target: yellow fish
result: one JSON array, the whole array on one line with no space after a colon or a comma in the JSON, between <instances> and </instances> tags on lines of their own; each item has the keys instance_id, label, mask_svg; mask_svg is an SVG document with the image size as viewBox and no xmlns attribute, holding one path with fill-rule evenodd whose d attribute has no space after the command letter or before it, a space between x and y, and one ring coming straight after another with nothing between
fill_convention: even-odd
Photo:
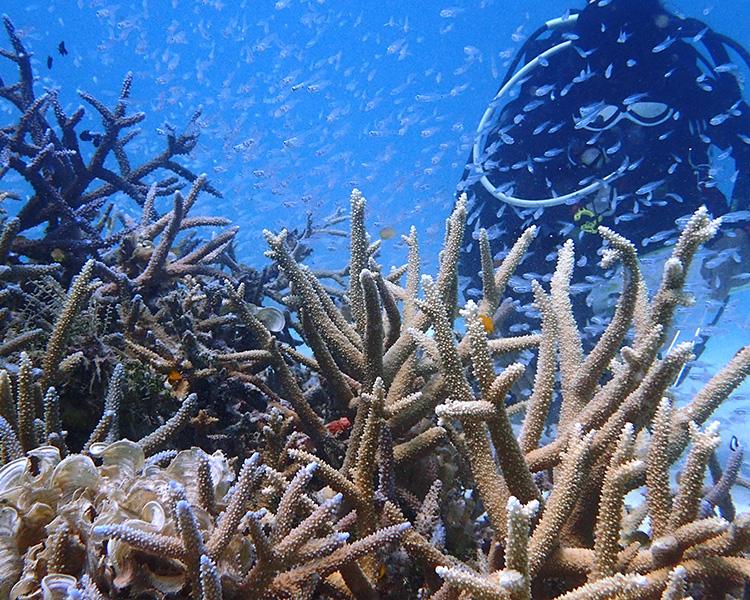
<instances>
[{"instance_id":1,"label":"yellow fish","mask_svg":"<svg viewBox=\"0 0 750 600\"><path fill-rule=\"evenodd\" d=\"M494 321L490 318L484 315L479 315L479 319L480 319L487 334L491 334L494 333Z\"/></svg>"}]
</instances>

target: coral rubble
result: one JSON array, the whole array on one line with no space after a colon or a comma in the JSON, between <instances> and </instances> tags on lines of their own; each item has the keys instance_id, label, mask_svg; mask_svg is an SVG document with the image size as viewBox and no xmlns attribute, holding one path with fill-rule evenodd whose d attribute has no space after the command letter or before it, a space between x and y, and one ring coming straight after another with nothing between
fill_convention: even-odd
<instances>
[{"instance_id":1,"label":"coral rubble","mask_svg":"<svg viewBox=\"0 0 750 600\"><path fill-rule=\"evenodd\" d=\"M123 148L138 117L124 116L129 79L113 112L84 95L102 116L105 132L90 164L83 164L74 129L81 118L64 116L51 91L35 100L28 54L5 18L13 49L2 54L19 65L20 83L0 86L0 94L23 113L17 124L0 129L2 163L29 182L34 193L17 218L2 218L0 258L0 598L308 598L556 599L743 598L750 575L750 513L737 514L731 498L742 455L738 447L724 470L716 463L717 426L706 421L750 372L750 347L744 348L684 406L674 406L669 390L692 354L689 344L663 348L676 308L689 300L683 289L694 253L719 227L703 209L693 214L665 266L661 286L649 296L632 243L603 227L605 267L620 263L623 282L615 313L592 349L585 353L569 297L575 262L573 242L563 246L548 290L533 282L540 333L500 338L492 327L508 283L533 239L533 228L523 233L501 265L493 267L485 231L478 240L484 269L482 302L459 306L457 267L466 215L462 198L448 220L437 278L421 275L416 229L403 238L409 250L407 265L384 275L365 227L365 200L356 189L351 195L351 258L340 273L313 273L294 234L264 232L273 266L253 273L237 264L230 249L235 230L227 220L186 216L201 191L212 188L172 160L195 144L194 138L171 138L166 153L140 169L130 169ZM140 223L125 219L104 238L93 220L115 190L124 191L143 206ZM185 197L171 178L147 186L142 179L161 167L192 182ZM180 238L180 232L199 226L228 227L209 241ZM174 205L163 217L154 213L154 198L170 194ZM18 235L42 219L49 225L40 239ZM117 155L120 174L105 170L99 152ZM255 306L269 296L284 305L273 313ZM521 350L537 354L532 366L517 360ZM343 283L348 274L348 289L331 290L323 280ZM58 133L44 118L48 107L55 111Z\"/></svg>"}]
</instances>

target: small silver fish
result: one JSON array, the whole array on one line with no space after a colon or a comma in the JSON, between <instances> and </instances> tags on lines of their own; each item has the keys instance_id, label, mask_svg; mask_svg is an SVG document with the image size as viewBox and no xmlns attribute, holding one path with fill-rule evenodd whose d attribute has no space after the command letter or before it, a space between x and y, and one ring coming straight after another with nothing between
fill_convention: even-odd
<instances>
[{"instance_id":1,"label":"small silver fish","mask_svg":"<svg viewBox=\"0 0 750 600\"><path fill-rule=\"evenodd\" d=\"M614 154L618 151L619 151L622 145L622 141L618 140L615 144L605 150L605 154L610 155Z\"/></svg>"},{"instance_id":2,"label":"small silver fish","mask_svg":"<svg viewBox=\"0 0 750 600\"><path fill-rule=\"evenodd\" d=\"M523 107L523 112L529 112L543 105L544 104L544 100L533 100Z\"/></svg>"},{"instance_id":3,"label":"small silver fish","mask_svg":"<svg viewBox=\"0 0 750 600\"><path fill-rule=\"evenodd\" d=\"M592 123L594 121L599 117L603 109L607 106L603 100L594 104L581 107L579 111L581 118L576 120L575 129L581 129Z\"/></svg>"},{"instance_id":4,"label":"small silver fish","mask_svg":"<svg viewBox=\"0 0 750 600\"><path fill-rule=\"evenodd\" d=\"M716 157L716 162L720 162L727 159L731 154L732 150L731 146L730 148L720 154Z\"/></svg>"},{"instance_id":5,"label":"small silver fish","mask_svg":"<svg viewBox=\"0 0 750 600\"><path fill-rule=\"evenodd\" d=\"M535 96L542 97L548 94L554 90L556 86L555 84L549 84L538 87L535 92Z\"/></svg>"},{"instance_id":6,"label":"small silver fish","mask_svg":"<svg viewBox=\"0 0 750 600\"><path fill-rule=\"evenodd\" d=\"M527 159L523 161L521 161L514 163L511 167L511 169L516 170L518 170L524 167L525 167L533 169L531 165L532 162L530 157L527 157Z\"/></svg>"},{"instance_id":7,"label":"small silver fish","mask_svg":"<svg viewBox=\"0 0 750 600\"><path fill-rule=\"evenodd\" d=\"M577 52L581 57L581 58L585 59L587 58L595 52L598 48L594 48L589 50L585 50L581 48L578 46L574 46L574 47Z\"/></svg>"},{"instance_id":8,"label":"small silver fish","mask_svg":"<svg viewBox=\"0 0 750 600\"><path fill-rule=\"evenodd\" d=\"M672 198L676 201L680 203L684 203L684 198L681 196L677 194L671 192L666 194L665 195L666 198Z\"/></svg>"},{"instance_id":9,"label":"small silver fish","mask_svg":"<svg viewBox=\"0 0 750 600\"><path fill-rule=\"evenodd\" d=\"M615 217L615 225L619 224L621 222L626 222L634 220L645 215L642 213L627 213L617 217Z\"/></svg>"},{"instance_id":10,"label":"small silver fish","mask_svg":"<svg viewBox=\"0 0 750 600\"><path fill-rule=\"evenodd\" d=\"M705 35L709 30L709 29L710 28L706 27L693 37L692 41L697 44Z\"/></svg>"},{"instance_id":11,"label":"small silver fish","mask_svg":"<svg viewBox=\"0 0 750 600\"><path fill-rule=\"evenodd\" d=\"M729 118L729 115L725 113L721 113L711 118L709 122L711 126L716 126L720 125Z\"/></svg>"},{"instance_id":12,"label":"small silver fish","mask_svg":"<svg viewBox=\"0 0 750 600\"><path fill-rule=\"evenodd\" d=\"M733 63L725 63L717 66L713 69L716 73L733 72L737 71L739 68L737 64Z\"/></svg>"},{"instance_id":13,"label":"small silver fish","mask_svg":"<svg viewBox=\"0 0 750 600\"><path fill-rule=\"evenodd\" d=\"M623 100L623 105L628 106L635 103L648 96L648 93L638 93L630 95Z\"/></svg>"},{"instance_id":14,"label":"small silver fish","mask_svg":"<svg viewBox=\"0 0 750 600\"><path fill-rule=\"evenodd\" d=\"M439 12L439 16L443 18L453 18L464 12L465 10L464 8L456 7L451 7L443 9Z\"/></svg>"},{"instance_id":15,"label":"small silver fish","mask_svg":"<svg viewBox=\"0 0 750 600\"><path fill-rule=\"evenodd\" d=\"M590 65L587 65L586 70L581 70L579 75L573 78L573 83L581 83L586 81L597 74L591 71Z\"/></svg>"},{"instance_id":16,"label":"small silver fish","mask_svg":"<svg viewBox=\"0 0 750 600\"><path fill-rule=\"evenodd\" d=\"M647 195L652 193L656 189L663 184L667 180L664 179L648 183L642 186L636 191L636 195Z\"/></svg>"},{"instance_id":17,"label":"small silver fish","mask_svg":"<svg viewBox=\"0 0 750 600\"><path fill-rule=\"evenodd\" d=\"M733 223L741 221L745 221L750 219L750 211L744 210L746 211L739 211L731 212L726 214L721 217L722 224L729 223Z\"/></svg>"},{"instance_id":18,"label":"small silver fish","mask_svg":"<svg viewBox=\"0 0 750 600\"><path fill-rule=\"evenodd\" d=\"M659 53L666 49L674 43L677 39L676 37L668 36L664 41L653 48L652 51L654 53Z\"/></svg>"}]
</instances>

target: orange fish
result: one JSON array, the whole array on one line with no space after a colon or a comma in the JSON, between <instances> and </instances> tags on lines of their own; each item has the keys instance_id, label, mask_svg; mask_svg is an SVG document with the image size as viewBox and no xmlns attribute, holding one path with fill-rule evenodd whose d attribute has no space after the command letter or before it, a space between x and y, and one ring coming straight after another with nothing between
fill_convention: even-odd
<instances>
[{"instance_id":1,"label":"orange fish","mask_svg":"<svg viewBox=\"0 0 750 600\"><path fill-rule=\"evenodd\" d=\"M174 385L183 379L183 376L176 369L172 369L167 376L167 381L170 385Z\"/></svg>"},{"instance_id":2,"label":"orange fish","mask_svg":"<svg viewBox=\"0 0 750 600\"><path fill-rule=\"evenodd\" d=\"M479 315L479 318L481 321L486 333L490 334L494 333L494 323L492 319L484 315Z\"/></svg>"},{"instance_id":3,"label":"orange fish","mask_svg":"<svg viewBox=\"0 0 750 600\"><path fill-rule=\"evenodd\" d=\"M342 417L324 425L333 436L337 436L341 433L351 428L351 423L348 418Z\"/></svg>"}]
</instances>

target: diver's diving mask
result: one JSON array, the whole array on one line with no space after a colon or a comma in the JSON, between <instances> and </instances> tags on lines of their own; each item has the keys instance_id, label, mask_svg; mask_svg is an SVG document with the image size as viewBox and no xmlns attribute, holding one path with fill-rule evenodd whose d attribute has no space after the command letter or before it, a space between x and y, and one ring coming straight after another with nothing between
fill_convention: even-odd
<instances>
[{"instance_id":1,"label":"diver's diving mask","mask_svg":"<svg viewBox=\"0 0 750 600\"><path fill-rule=\"evenodd\" d=\"M674 109L663 103L651 101L637 101L622 108L614 105L605 105L594 115L585 115L581 114L581 118L577 120L576 129L584 129L596 132L609 130L624 119L628 120L640 126L649 127L659 125L669 120L674 114Z\"/></svg>"}]
</instances>

